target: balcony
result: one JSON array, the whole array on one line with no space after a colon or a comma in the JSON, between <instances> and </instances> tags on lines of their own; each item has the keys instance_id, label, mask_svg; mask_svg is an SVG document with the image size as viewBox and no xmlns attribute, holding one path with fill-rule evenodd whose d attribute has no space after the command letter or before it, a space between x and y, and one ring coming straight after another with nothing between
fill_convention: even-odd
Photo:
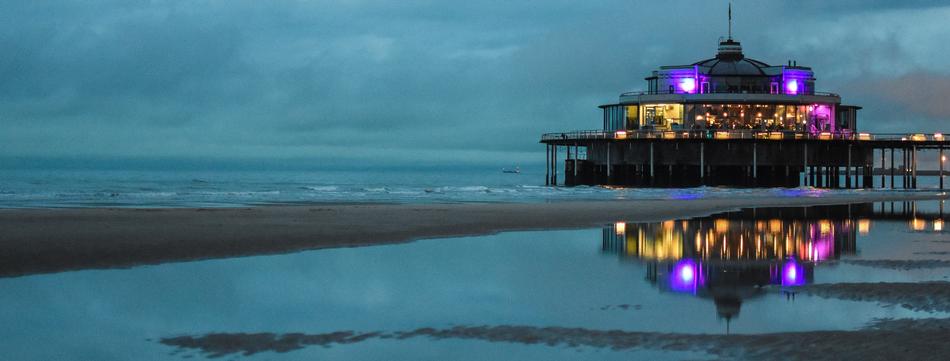
<instances>
[{"instance_id":1,"label":"balcony","mask_svg":"<svg viewBox=\"0 0 950 361\"><path fill-rule=\"evenodd\" d=\"M931 143L950 143L941 133L926 134L920 133L880 133L826 132L816 133L789 131L749 130L719 129L679 131L665 130L626 130L614 131L592 130L573 131L561 133L547 133L542 135L541 142L555 142L585 140L635 140L639 139L678 140L697 139L722 140L756 139L761 140L839 140L862 141L896 141L912 143L926 142Z\"/></svg>"}]
</instances>

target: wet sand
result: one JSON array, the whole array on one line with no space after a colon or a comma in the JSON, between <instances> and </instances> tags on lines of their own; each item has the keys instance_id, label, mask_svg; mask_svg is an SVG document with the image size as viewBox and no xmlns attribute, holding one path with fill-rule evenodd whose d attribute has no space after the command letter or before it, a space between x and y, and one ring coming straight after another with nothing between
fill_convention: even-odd
<instances>
[{"instance_id":1,"label":"wet sand","mask_svg":"<svg viewBox=\"0 0 950 361\"><path fill-rule=\"evenodd\" d=\"M520 326L459 326L446 329L428 328L396 332L365 332L343 331L321 334L287 333L215 333L195 336L187 335L164 338L157 341L168 346L176 347L179 353L186 354L191 351L211 358L238 355L251 355L270 352L285 353L308 347L352 344L377 339L401 340L420 337L425 337L435 340L473 340L573 348L584 347L609 349L619 351L640 348L680 351L705 352L723 359L776 360L945 360L950 348L946 338L950 325L950 319L902 319L881 321L859 330L847 331L823 331L736 335L690 334L635 332L578 328Z\"/></svg>"},{"instance_id":2,"label":"wet sand","mask_svg":"<svg viewBox=\"0 0 950 361\"><path fill-rule=\"evenodd\" d=\"M794 287L795 292L807 294L825 298L832 298L855 301L865 301L876 302L886 307L900 306L909 310L931 312L950 312L950 282L943 281L907 283L899 282L815 284Z\"/></svg>"},{"instance_id":3,"label":"wet sand","mask_svg":"<svg viewBox=\"0 0 950 361\"><path fill-rule=\"evenodd\" d=\"M596 227L618 221L655 221L696 216L748 207L793 206L839 204L866 202L941 199L937 193L903 193L869 192L864 194L826 195L819 197L761 197L738 199L648 200L585 201L544 203L388 204L334 204L205 209L126 209L106 208L84 209L0 209L0 278L83 269L127 267L147 264L215 258L283 253L314 249L374 245L409 241L419 239L478 235L507 231Z\"/></svg>"}]
</instances>

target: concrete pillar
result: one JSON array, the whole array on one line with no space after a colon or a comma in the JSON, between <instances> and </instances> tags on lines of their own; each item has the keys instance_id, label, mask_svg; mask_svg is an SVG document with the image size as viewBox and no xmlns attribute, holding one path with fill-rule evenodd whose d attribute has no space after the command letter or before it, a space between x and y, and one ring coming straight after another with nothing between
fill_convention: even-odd
<instances>
[{"instance_id":1,"label":"concrete pillar","mask_svg":"<svg viewBox=\"0 0 950 361\"><path fill-rule=\"evenodd\" d=\"M803 160L803 177L805 185L806 186L811 185L810 182L810 173L808 165L808 147L807 143L804 143Z\"/></svg>"},{"instance_id":2,"label":"concrete pillar","mask_svg":"<svg viewBox=\"0 0 950 361\"><path fill-rule=\"evenodd\" d=\"M700 183L701 185L705 185L705 181L704 177L705 173L704 162L704 144L702 141L700 144L700 160L699 164L700 178Z\"/></svg>"},{"instance_id":3,"label":"concrete pillar","mask_svg":"<svg viewBox=\"0 0 950 361\"><path fill-rule=\"evenodd\" d=\"M551 144L544 144L544 153L545 157L544 166L544 185L551 185Z\"/></svg>"},{"instance_id":4,"label":"concrete pillar","mask_svg":"<svg viewBox=\"0 0 950 361\"><path fill-rule=\"evenodd\" d=\"M845 188L852 189L852 178L851 180L852 172L852 145L850 144L848 145L847 164L846 171Z\"/></svg>"},{"instance_id":5,"label":"concrete pillar","mask_svg":"<svg viewBox=\"0 0 950 361\"><path fill-rule=\"evenodd\" d=\"M759 185L759 171L758 156L758 152L756 152L756 143L752 143L752 186L756 186Z\"/></svg>"},{"instance_id":6,"label":"concrete pillar","mask_svg":"<svg viewBox=\"0 0 950 361\"><path fill-rule=\"evenodd\" d=\"M895 182L894 184L895 178L895 157L894 153L895 149L891 147L890 167L891 165L890 172L890 179L891 189L895 189Z\"/></svg>"},{"instance_id":7,"label":"concrete pillar","mask_svg":"<svg viewBox=\"0 0 950 361\"><path fill-rule=\"evenodd\" d=\"M577 183L576 179L577 175L578 161L578 147L576 143L575 142L574 149L574 166L573 173L575 180L575 184Z\"/></svg>"},{"instance_id":8,"label":"concrete pillar","mask_svg":"<svg viewBox=\"0 0 950 361\"><path fill-rule=\"evenodd\" d=\"M653 179L655 174L654 171L654 146L653 142L649 142L649 164L650 170L649 168L650 180L651 184L653 183Z\"/></svg>"},{"instance_id":9,"label":"concrete pillar","mask_svg":"<svg viewBox=\"0 0 950 361\"><path fill-rule=\"evenodd\" d=\"M901 149L901 188L907 189L907 148L903 148L905 149Z\"/></svg>"},{"instance_id":10,"label":"concrete pillar","mask_svg":"<svg viewBox=\"0 0 950 361\"><path fill-rule=\"evenodd\" d=\"M912 188L915 189L917 188L917 157L916 159L917 151L916 146L912 146L912 153L911 155L912 159L912 163L911 167L912 171Z\"/></svg>"}]
</instances>

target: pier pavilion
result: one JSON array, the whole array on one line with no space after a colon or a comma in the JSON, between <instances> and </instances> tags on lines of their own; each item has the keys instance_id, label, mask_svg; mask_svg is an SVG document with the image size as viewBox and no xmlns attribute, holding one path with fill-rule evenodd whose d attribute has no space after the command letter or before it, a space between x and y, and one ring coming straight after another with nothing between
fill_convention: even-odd
<instances>
[{"instance_id":1,"label":"pier pavilion","mask_svg":"<svg viewBox=\"0 0 950 361\"><path fill-rule=\"evenodd\" d=\"M843 104L840 95L816 91L816 79L813 70L794 61L775 66L746 57L740 43L731 35L720 42L716 56L687 65L662 66L646 78L647 90L620 94L617 102L598 106L603 112L602 129L543 134L541 140L547 147L546 184L557 185L563 177L563 185L600 185L638 187L689 187L702 185L748 187L796 187L804 185L825 188L873 188L874 164L879 160L880 185L895 188L917 188L918 150L937 150L941 190L943 186L943 152L950 144L941 133L923 134L873 134L859 131L858 116L859 106ZM558 159L562 154L564 160L562 172Z\"/></svg>"}]
</instances>

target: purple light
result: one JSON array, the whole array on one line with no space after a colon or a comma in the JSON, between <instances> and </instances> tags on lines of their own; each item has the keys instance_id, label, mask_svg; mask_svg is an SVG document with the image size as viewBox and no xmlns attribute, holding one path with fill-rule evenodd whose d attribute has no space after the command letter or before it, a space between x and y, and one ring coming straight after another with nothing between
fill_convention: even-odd
<instances>
[{"instance_id":1,"label":"purple light","mask_svg":"<svg viewBox=\"0 0 950 361\"><path fill-rule=\"evenodd\" d=\"M679 270L679 276L681 281L685 283L688 282L692 282L695 276L695 272L693 268L691 267L684 267Z\"/></svg>"},{"instance_id":2,"label":"purple light","mask_svg":"<svg viewBox=\"0 0 950 361\"><path fill-rule=\"evenodd\" d=\"M804 267L791 259L784 263L782 270L782 286L794 286L803 285L805 281Z\"/></svg>"},{"instance_id":3,"label":"purple light","mask_svg":"<svg viewBox=\"0 0 950 361\"><path fill-rule=\"evenodd\" d=\"M694 93L696 89L696 80L693 78L681 78L679 81L679 87L682 92L687 93Z\"/></svg>"},{"instance_id":4,"label":"purple light","mask_svg":"<svg viewBox=\"0 0 950 361\"><path fill-rule=\"evenodd\" d=\"M789 94L793 95L798 94L799 88L798 80L794 79L793 79L786 81L785 86L787 95L788 94Z\"/></svg>"},{"instance_id":5,"label":"purple light","mask_svg":"<svg viewBox=\"0 0 950 361\"><path fill-rule=\"evenodd\" d=\"M680 292L689 292L693 293L696 291L697 285L703 284L697 263L690 259L686 259L680 261L673 266L672 272L669 277L670 287L672 290Z\"/></svg>"}]
</instances>

